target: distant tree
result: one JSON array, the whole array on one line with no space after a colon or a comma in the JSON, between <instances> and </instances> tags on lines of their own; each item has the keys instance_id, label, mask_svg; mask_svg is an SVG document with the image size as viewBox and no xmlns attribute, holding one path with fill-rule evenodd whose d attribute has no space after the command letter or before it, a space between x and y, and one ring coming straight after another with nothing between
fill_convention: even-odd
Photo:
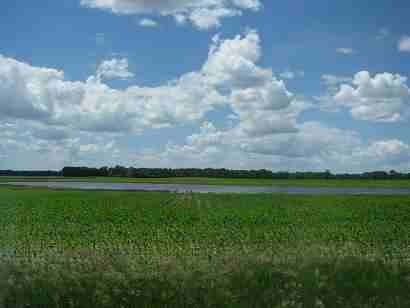
<instances>
[{"instance_id":1,"label":"distant tree","mask_svg":"<svg viewBox=\"0 0 410 308\"><path fill-rule=\"evenodd\" d=\"M195 168L181 169L153 168L138 168L130 167L128 168L118 165L114 167L102 167L98 169L94 168L80 167L64 167L61 172L44 171L40 172L4 170L0 171L0 175L59 175L75 177L96 176L138 177L143 178L176 177L204 177L227 178L249 178L272 179L372 179L376 180L385 179L410 179L410 173L402 173L392 170L390 172L380 171L367 172L360 174L332 174L329 169L324 172L286 172L280 171L275 173L269 170L264 169L258 170L248 170L214 169L210 168L202 169Z\"/></svg>"}]
</instances>

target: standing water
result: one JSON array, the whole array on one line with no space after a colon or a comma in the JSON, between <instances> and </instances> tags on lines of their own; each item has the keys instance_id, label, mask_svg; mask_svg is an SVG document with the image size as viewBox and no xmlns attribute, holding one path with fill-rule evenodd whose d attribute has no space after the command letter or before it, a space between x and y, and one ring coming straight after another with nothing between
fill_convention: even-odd
<instances>
[{"instance_id":1,"label":"standing water","mask_svg":"<svg viewBox=\"0 0 410 308\"><path fill-rule=\"evenodd\" d=\"M80 182L29 182L14 182L0 183L0 185L26 186L31 187L45 187L53 189L67 189L90 190L104 190L127 191L156 191L175 192L182 193L186 192L203 193L277 193L300 194L347 194L351 195L366 194L393 195L410 195L410 188L357 188L301 187L258 186L210 185L184 184L148 184L126 183L112 183Z\"/></svg>"}]
</instances>

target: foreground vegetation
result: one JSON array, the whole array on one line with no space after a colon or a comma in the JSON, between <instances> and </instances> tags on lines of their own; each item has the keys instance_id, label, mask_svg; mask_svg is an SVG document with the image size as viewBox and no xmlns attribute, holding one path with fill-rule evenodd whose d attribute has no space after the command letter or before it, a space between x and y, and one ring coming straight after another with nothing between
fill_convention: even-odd
<instances>
[{"instance_id":1,"label":"foreground vegetation","mask_svg":"<svg viewBox=\"0 0 410 308\"><path fill-rule=\"evenodd\" d=\"M153 193L56 191L21 188L0 188L0 306L5 307L410 307L410 196L302 196L241 194L212 195Z\"/></svg>"},{"instance_id":2,"label":"foreground vegetation","mask_svg":"<svg viewBox=\"0 0 410 308\"><path fill-rule=\"evenodd\" d=\"M117 177L28 177L10 177L0 176L0 182L33 181L57 181L96 182L121 183L135 183L158 184L192 184L215 185L232 185L255 186L266 186L295 187L325 187L348 188L356 187L357 188L410 188L410 180L405 179L401 180L396 179L392 180L351 179L241 179L219 178L193 177L156 178L139 178Z\"/></svg>"}]
</instances>

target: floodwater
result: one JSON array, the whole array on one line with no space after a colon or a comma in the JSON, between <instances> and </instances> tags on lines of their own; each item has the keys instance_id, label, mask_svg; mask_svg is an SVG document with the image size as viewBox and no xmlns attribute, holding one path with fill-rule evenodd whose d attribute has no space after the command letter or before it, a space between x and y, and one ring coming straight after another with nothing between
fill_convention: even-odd
<instances>
[{"instance_id":1,"label":"floodwater","mask_svg":"<svg viewBox=\"0 0 410 308\"><path fill-rule=\"evenodd\" d=\"M60 182L56 181L42 182L14 182L0 183L4 185L8 185L36 187L45 187L53 189L99 190L130 191L159 191L185 193L185 192L204 193L276 193L299 194L334 194L357 195L361 194L384 195L410 195L410 189L402 188L335 188L313 187L290 187L268 186L252 186L210 185L184 184L148 184L126 183L108 183L86 182Z\"/></svg>"}]
</instances>

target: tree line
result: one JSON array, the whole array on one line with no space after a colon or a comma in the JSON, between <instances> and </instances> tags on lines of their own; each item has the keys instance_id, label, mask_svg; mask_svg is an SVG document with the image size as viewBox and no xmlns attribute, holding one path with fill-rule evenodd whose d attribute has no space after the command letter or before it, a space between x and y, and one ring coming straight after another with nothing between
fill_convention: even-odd
<instances>
[{"instance_id":1,"label":"tree line","mask_svg":"<svg viewBox=\"0 0 410 308\"><path fill-rule=\"evenodd\" d=\"M334 174L329 171L319 172L274 172L270 170L263 169L259 170L235 170L222 168L220 169L208 168L204 169L194 168L173 169L167 168L141 168L117 166L113 167L89 168L91 167L65 167L60 171L26 171L0 170L0 176L51 176L74 177L119 177L142 178L160 178L183 177L202 177L225 178L273 179L377 179L410 179L410 173L403 173L392 170L388 172L384 171L379 171L351 174L347 173L343 174Z\"/></svg>"},{"instance_id":2,"label":"tree line","mask_svg":"<svg viewBox=\"0 0 410 308\"><path fill-rule=\"evenodd\" d=\"M384 171L376 171L357 174L334 174L327 170L323 172L274 172L270 170L263 169L259 170L235 170L222 168L220 169L208 168L204 169L194 168L172 169L168 168L141 168L117 166L113 167L92 168L82 167L65 167L61 172L64 177L85 177L90 176L113 177L148 178L192 177L234 178L267 179L410 179L410 173L402 173L392 170L388 172Z\"/></svg>"},{"instance_id":3,"label":"tree line","mask_svg":"<svg viewBox=\"0 0 410 308\"><path fill-rule=\"evenodd\" d=\"M15 171L17 170L0 170L0 176L33 176L44 177L42 176L53 177L60 176L62 175L62 171L47 171L41 170L35 171L37 170L31 170L27 171L21 170Z\"/></svg>"}]
</instances>

